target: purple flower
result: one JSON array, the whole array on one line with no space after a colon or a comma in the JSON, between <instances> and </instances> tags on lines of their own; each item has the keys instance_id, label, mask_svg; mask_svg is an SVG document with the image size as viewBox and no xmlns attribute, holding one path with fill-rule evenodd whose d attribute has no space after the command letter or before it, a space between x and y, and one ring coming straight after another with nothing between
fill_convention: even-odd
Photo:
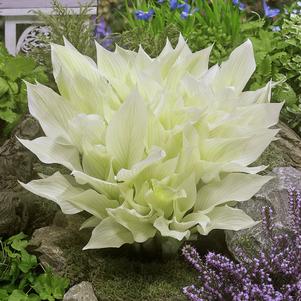
<instances>
[{"instance_id":1,"label":"purple flower","mask_svg":"<svg viewBox=\"0 0 301 301\"><path fill-rule=\"evenodd\" d=\"M112 31L110 27L108 26L103 18L100 18L99 22L97 22L97 18L95 16L93 19L95 23L94 35L96 39L103 39L103 41L101 43L102 46L106 48L109 48L112 44L113 43L112 39L108 38L111 35Z\"/></svg>"},{"instance_id":2,"label":"purple flower","mask_svg":"<svg viewBox=\"0 0 301 301\"><path fill-rule=\"evenodd\" d=\"M107 35L108 33L107 28L108 30L107 25L103 18L101 18L99 22L95 24L95 37L97 38L101 38Z\"/></svg>"},{"instance_id":3,"label":"purple flower","mask_svg":"<svg viewBox=\"0 0 301 301\"><path fill-rule=\"evenodd\" d=\"M155 10L151 9L150 10L146 12L141 10L136 10L134 13L137 20L142 20L147 21L152 18L153 14L154 16L154 11Z\"/></svg>"},{"instance_id":4,"label":"purple flower","mask_svg":"<svg viewBox=\"0 0 301 301\"><path fill-rule=\"evenodd\" d=\"M109 49L110 47L111 45L112 47L113 41L113 40L109 38L104 38L102 42L101 40L101 44L104 48Z\"/></svg>"},{"instance_id":5,"label":"purple flower","mask_svg":"<svg viewBox=\"0 0 301 301\"><path fill-rule=\"evenodd\" d=\"M271 8L267 5L266 0L262 0L262 4L264 11L266 17L272 18L276 16L280 13L280 9L276 9L278 8L273 9Z\"/></svg>"},{"instance_id":6,"label":"purple flower","mask_svg":"<svg viewBox=\"0 0 301 301\"><path fill-rule=\"evenodd\" d=\"M281 231L277 225L273 223L273 210L267 206L262 209L262 226L266 236L266 243L255 257L251 257L242 249L237 249L237 254L240 258L240 262L235 262L222 255L209 252L203 261L196 250L188 245L184 246L182 252L187 261L196 269L199 274L199 286L195 285L191 285L183 288L183 292L190 301L215 301L219 300L250 301L254 300L259 301L290 301L301 300L301 194L293 188L289 188L289 204L290 232Z\"/></svg>"}]
</instances>

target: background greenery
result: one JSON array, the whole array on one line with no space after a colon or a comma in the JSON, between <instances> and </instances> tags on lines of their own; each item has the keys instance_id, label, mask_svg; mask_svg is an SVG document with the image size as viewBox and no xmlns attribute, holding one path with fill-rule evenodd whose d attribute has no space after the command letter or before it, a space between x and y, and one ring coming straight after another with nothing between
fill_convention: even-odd
<instances>
[{"instance_id":1,"label":"background greenery","mask_svg":"<svg viewBox=\"0 0 301 301\"><path fill-rule=\"evenodd\" d=\"M45 69L43 66L39 65L31 58L26 57L23 55L13 56L9 55L6 49L2 43L0 43L0 136L3 140L8 135L11 130L18 122L23 115L27 110L27 95L25 82L32 82L38 81L42 83L47 83L48 79L45 73Z\"/></svg>"},{"instance_id":2,"label":"background greenery","mask_svg":"<svg viewBox=\"0 0 301 301\"><path fill-rule=\"evenodd\" d=\"M26 234L20 233L5 240L0 238L0 301L35 301L46 300L50 301L61 300L67 287L69 286L69 281L65 278L60 277L53 274L50 269L46 269L38 263L37 257L28 253L26 249L28 243Z\"/></svg>"}]
</instances>

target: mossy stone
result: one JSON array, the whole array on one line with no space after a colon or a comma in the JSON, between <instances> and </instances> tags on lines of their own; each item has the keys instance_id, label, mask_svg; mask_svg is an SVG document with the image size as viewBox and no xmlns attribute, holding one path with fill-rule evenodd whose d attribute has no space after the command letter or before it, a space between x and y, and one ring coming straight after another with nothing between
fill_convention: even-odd
<instances>
[{"instance_id":1,"label":"mossy stone","mask_svg":"<svg viewBox=\"0 0 301 301\"><path fill-rule=\"evenodd\" d=\"M67 266L65 275L71 279L73 283L78 283L84 280L92 282L95 294L99 301L167 301L186 300L181 291L182 287L196 282L196 274L192 268L184 262L183 258L176 256L174 259L165 261L155 260L149 262L145 262L124 256L105 254L99 250L91 251L83 251L75 246L70 249L66 250Z\"/></svg>"},{"instance_id":2,"label":"mossy stone","mask_svg":"<svg viewBox=\"0 0 301 301\"><path fill-rule=\"evenodd\" d=\"M95 294L99 301L177 301L186 300L181 291L183 287L191 284L197 282L197 274L190 265L186 263L183 257L179 255L175 255L172 259L166 260L159 258L152 258L139 254L134 253L131 246L125 246L118 249L94 250L87 250L83 251L82 249L89 239L91 230L86 229L82 231L77 230L85 218L79 214L72 216L67 216L65 221L58 217L55 218L56 225L45 227L35 231L29 246L29 250L37 255L43 265L52 267L56 273L66 277L70 280L70 284L74 285L84 281L88 281L92 283Z\"/></svg>"}]
</instances>

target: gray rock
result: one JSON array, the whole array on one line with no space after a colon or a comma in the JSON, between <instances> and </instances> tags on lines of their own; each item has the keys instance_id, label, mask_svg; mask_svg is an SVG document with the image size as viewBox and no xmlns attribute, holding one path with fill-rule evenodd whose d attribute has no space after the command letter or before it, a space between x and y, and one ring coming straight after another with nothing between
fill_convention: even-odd
<instances>
[{"instance_id":1,"label":"gray rock","mask_svg":"<svg viewBox=\"0 0 301 301\"><path fill-rule=\"evenodd\" d=\"M239 204L238 207L243 210L255 220L261 220L261 211L263 206L269 206L273 208L274 214L273 220L277 228L287 231L290 229L290 223L288 203L289 194L288 196L288 188L291 186L301 191L301 172L295 168L289 167L281 167L279 168L274 168L272 172L268 175L274 176L274 178L261 188L261 189L251 200ZM226 231L226 240L229 250L235 255L237 255L236 248L239 247L243 247L251 256L256 255L261 246L269 244L268 243L261 224L259 224L254 227L244 230L235 232L233 231Z\"/></svg>"},{"instance_id":2,"label":"gray rock","mask_svg":"<svg viewBox=\"0 0 301 301\"><path fill-rule=\"evenodd\" d=\"M59 218L56 216L54 220L56 224L35 230L29 243L28 249L32 252L37 254L42 265L51 267L55 273L64 276L67 268L66 250L72 246L77 246L81 250L88 240L90 235L89 231L79 231L80 226L85 219L80 215L64 216L60 213L58 213Z\"/></svg>"},{"instance_id":3,"label":"gray rock","mask_svg":"<svg viewBox=\"0 0 301 301\"><path fill-rule=\"evenodd\" d=\"M263 165L269 165L264 174L270 174L276 178L266 184L251 200L239 204L238 207L242 209L256 220L261 220L261 210L263 206L271 206L274 210L276 214L274 221L278 226L284 230L289 227L288 208L288 195L287 188L291 185L301 190L301 138L291 129L283 123L281 121L277 126L280 130L277 136L277 140L273 141L257 161L253 164L254 166ZM252 256L258 253L262 246L268 243L260 223L252 228L236 232L232 231L226 231L226 242L229 250L239 259L236 249L238 247L242 247Z\"/></svg>"},{"instance_id":4,"label":"gray rock","mask_svg":"<svg viewBox=\"0 0 301 301\"><path fill-rule=\"evenodd\" d=\"M27 114L14 131L9 139L6 140L0 148L0 236L10 236L21 231L26 232L30 234L36 228L45 226L51 223L55 213L58 209L57 205L47 200L47 201L25 190L19 185L18 181L27 182L38 177L35 168L38 163L38 159L18 141L16 137L31 140L43 135L43 133L37 121L31 116Z\"/></svg>"},{"instance_id":5,"label":"gray rock","mask_svg":"<svg viewBox=\"0 0 301 301\"><path fill-rule=\"evenodd\" d=\"M291 166L300 170L301 170L301 138L291 129L286 125L281 122L275 127L281 129L277 135L277 140L273 141L257 161L252 164L253 166L264 165L268 165L267 172L271 172L273 168L278 167L282 167Z\"/></svg>"},{"instance_id":6,"label":"gray rock","mask_svg":"<svg viewBox=\"0 0 301 301\"><path fill-rule=\"evenodd\" d=\"M19 199L18 193L6 191L2 191L4 192L0 192L0 237L6 235L10 236L16 233L25 228L28 222L27 205Z\"/></svg>"},{"instance_id":7,"label":"gray rock","mask_svg":"<svg viewBox=\"0 0 301 301\"><path fill-rule=\"evenodd\" d=\"M282 152L283 159L286 163L285 166L291 166L301 170L301 140L299 135L285 124L281 122L276 126L281 129L280 130L277 136L279 139L274 142L275 147L277 148L279 152Z\"/></svg>"},{"instance_id":8,"label":"gray rock","mask_svg":"<svg viewBox=\"0 0 301 301\"><path fill-rule=\"evenodd\" d=\"M97 299L94 293L93 287L91 283L86 281L84 281L80 283L71 287L68 291L64 296L63 301L97 301Z\"/></svg>"}]
</instances>

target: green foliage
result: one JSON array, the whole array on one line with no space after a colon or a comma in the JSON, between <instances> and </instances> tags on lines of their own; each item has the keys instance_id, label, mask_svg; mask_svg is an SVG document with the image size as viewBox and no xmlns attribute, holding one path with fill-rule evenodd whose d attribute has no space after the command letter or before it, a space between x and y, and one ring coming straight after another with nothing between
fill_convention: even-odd
<instances>
[{"instance_id":1,"label":"green foliage","mask_svg":"<svg viewBox=\"0 0 301 301\"><path fill-rule=\"evenodd\" d=\"M175 25L178 29L184 36L188 35L195 30L196 21L195 14L186 19L181 18L179 10L170 10L169 1L166 1L162 4L158 4L156 0L144 1L138 1L140 0L133 1L132 8L128 4L128 0L125 1L126 11L123 16L125 19L125 28L128 30L134 29L136 28L143 29L143 32L154 35L153 37L163 32L165 28L171 25ZM155 16L150 21L136 20L134 13L137 9L144 11L148 11L150 9L154 9ZM184 1L180 0L179 3L181 2L184 3Z\"/></svg>"},{"instance_id":2,"label":"green foliage","mask_svg":"<svg viewBox=\"0 0 301 301\"><path fill-rule=\"evenodd\" d=\"M116 43L125 49L137 51L140 44L146 52L152 57L156 57L162 50L166 42L166 37L170 40L172 45L175 46L180 32L185 35L193 32L195 25L193 16L189 21L181 19L179 11L171 11L167 2L161 5L157 4L156 1L143 1L135 0L129 5L128 1L125 1L125 10L124 14L120 12L118 13L123 16L124 24L124 31L116 36ZM150 21L137 20L134 16L135 10L140 9L144 11L147 11L152 8L155 12L155 17Z\"/></svg>"},{"instance_id":3,"label":"green foliage","mask_svg":"<svg viewBox=\"0 0 301 301\"><path fill-rule=\"evenodd\" d=\"M0 43L0 120L1 132L2 136L7 136L12 128L13 128L20 118L27 110L27 103L26 86L24 81L32 82L38 81L43 83L47 83L47 76L45 75L44 68L37 65L33 59L20 55L16 56L16 57L9 55L4 46Z\"/></svg>"},{"instance_id":4,"label":"green foliage","mask_svg":"<svg viewBox=\"0 0 301 301\"><path fill-rule=\"evenodd\" d=\"M281 29L278 33L265 29L261 29L258 33L258 35L251 38L254 47L257 69L250 82L250 87L252 90L262 87L264 83L270 79L278 83L274 89L272 99L275 102L285 102L281 115L282 120L298 133L301 134L301 107L300 103L301 99L301 16L294 16L290 18L283 18L280 23Z\"/></svg>"},{"instance_id":5,"label":"green foliage","mask_svg":"<svg viewBox=\"0 0 301 301\"><path fill-rule=\"evenodd\" d=\"M146 52L152 57L156 57L162 50L166 42L166 38L168 38L173 46L175 46L178 40L179 34L180 33L178 29L175 25L171 24L166 27L164 31L155 35L155 37L151 32L145 31L141 28L138 27L124 32L116 38L116 43L126 49L138 51L139 45L141 45Z\"/></svg>"},{"instance_id":6,"label":"green foliage","mask_svg":"<svg viewBox=\"0 0 301 301\"><path fill-rule=\"evenodd\" d=\"M278 98L283 97L285 98L287 105L283 112L283 116L287 123L300 134L301 134L301 86L301 16L297 16L284 20L281 31L279 32L280 38L283 42L283 47L286 53L280 58L279 65L279 73L286 75L287 80L284 91L279 91Z\"/></svg>"},{"instance_id":7,"label":"green foliage","mask_svg":"<svg viewBox=\"0 0 301 301\"><path fill-rule=\"evenodd\" d=\"M249 37L255 35L259 29L263 27L265 23L264 19L257 18L253 20L246 17L246 15L233 6L229 6L229 2L217 0L215 4L211 9L207 2L203 2L209 12L210 8L212 19L209 17L204 20L208 21L200 21L200 25L196 29L196 30L186 37L188 44L194 52L214 44L209 62L213 65L217 63L220 63L225 60L234 49ZM220 12L221 8L225 10L225 15Z\"/></svg>"},{"instance_id":8,"label":"green foliage","mask_svg":"<svg viewBox=\"0 0 301 301\"><path fill-rule=\"evenodd\" d=\"M70 282L66 279L55 275L47 268L41 275L39 271L42 266L38 262L36 256L28 253L26 249L28 243L26 234L20 233L4 241L0 240L0 301L38 301L42 300L55 301L63 298L64 292Z\"/></svg>"},{"instance_id":9,"label":"green foliage","mask_svg":"<svg viewBox=\"0 0 301 301\"><path fill-rule=\"evenodd\" d=\"M224 34L230 37L233 44L240 43L241 39L240 37L241 33L240 26L241 25L240 21L244 13L240 11L237 7L233 5L232 1L216 0L212 0L211 3L201 0L196 0L196 4L199 9L201 13L195 14L196 19L202 28L217 28L221 30Z\"/></svg>"},{"instance_id":10,"label":"green foliage","mask_svg":"<svg viewBox=\"0 0 301 301\"><path fill-rule=\"evenodd\" d=\"M120 12L125 11L125 4L126 4L124 0L102 0L97 2L97 13L98 17L103 18L105 22L109 25L113 32L119 32L123 29L124 25L124 21L123 18L120 18Z\"/></svg>"},{"instance_id":11,"label":"green foliage","mask_svg":"<svg viewBox=\"0 0 301 301\"><path fill-rule=\"evenodd\" d=\"M44 43L45 47L31 49L33 50L29 53L34 59L47 68L47 73L52 79L52 73L50 49L50 43L64 44L63 38L65 38L74 45L77 50L84 54L94 58L95 56L95 51L93 33L94 25L92 24L91 17L88 13L90 9L89 3L80 5L79 13L75 14L73 10L64 6L57 0L53 0L52 5L52 14L47 14L40 11L36 11L37 16L41 22L51 29L51 34L48 36L39 36L39 39Z\"/></svg>"},{"instance_id":12,"label":"green foliage","mask_svg":"<svg viewBox=\"0 0 301 301\"><path fill-rule=\"evenodd\" d=\"M168 37L173 45L175 45L180 31L187 40L189 47L194 51L207 47L215 43L213 54L210 59L213 64L228 56L231 51L242 42L241 35L241 27L240 20L245 14L232 4L232 1L217 0L211 1L211 5L206 1L198 0L193 2L191 13L196 7L198 11L193 13L186 19L181 19L181 10L170 10L169 1L166 1L162 4L158 4L157 1L142 1L136 0L131 7L126 0L126 11L123 16L125 20L125 29L117 41L120 46L132 50L137 50L140 44L148 54L153 57L157 56L165 45L166 36ZM147 11L152 8L155 12L154 16L150 21L136 20L133 12L137 9ZM184 3L184 1L179 1L179 3Z\"/></svg>"}]
</instances>

